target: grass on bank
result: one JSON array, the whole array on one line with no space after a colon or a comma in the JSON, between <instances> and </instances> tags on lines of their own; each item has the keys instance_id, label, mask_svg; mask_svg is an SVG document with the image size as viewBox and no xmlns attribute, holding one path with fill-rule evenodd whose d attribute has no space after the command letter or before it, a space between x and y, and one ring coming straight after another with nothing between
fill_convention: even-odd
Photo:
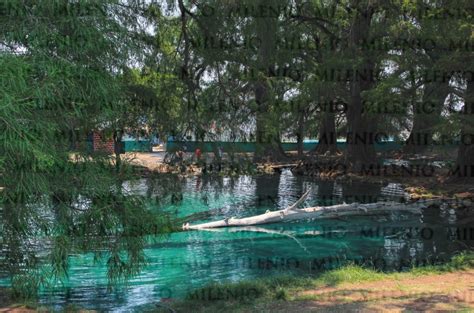
<instances>
[{"instance_id":1,"label":"grass on bank","mask_svg":"<svg viewBox=\"0 0 474 313\"><path fill-rule=\"evenodd\" d=\"M405 272L394 272L386 273L352 264L347 265L338 269L327 271L316 277L279 276L249 280L233 283L212 283L202 288L197 289L187 295L186 299L166 304L156 310L158 312L171 312L170 307L176 312L222 312L231 310L233 312L247 312L260 309L267 303L277 301L305 300L305 298L297 296L297 292L326 287L334 287L344 283L356 283L386 280L395 280L415 278L426 275L433 275L465 270L474 268L474 253L462 253L453 257L448 263L441 265L434 265L419 267L414 267L410 270Z\"/></svg>"},{"instance_id":2,"label":"grass on bank","mask_svg":"<svg viewBox=\"0 0 474 313\"><path fill-rule=\"evenodd\" d=\"M277 276L231 283L213 283L193 291L183 300L160 304L153 312L257 312L265 310L266 306L273 303L284 303L284 301L311 300L317 300L317 298L299 296L297 292L327 287L335 287L344 283L358 283L385 280L394 280L415 278L427 275L433 275L466 270L474 268L474 252L469 253L462 253L453 257L448 263L441 265L434 265L419 267L414 267L410 270L405 272L396 272L386 273L357 265L349 264L343 267L325 272L316 277ZM25 312L33 311L38 312L51 312L47 308L43 308L36 303L10 304L10 308L26 309ZM62 312L88 312L72 305L64 308Z\"/></svg>"}]
</instances>

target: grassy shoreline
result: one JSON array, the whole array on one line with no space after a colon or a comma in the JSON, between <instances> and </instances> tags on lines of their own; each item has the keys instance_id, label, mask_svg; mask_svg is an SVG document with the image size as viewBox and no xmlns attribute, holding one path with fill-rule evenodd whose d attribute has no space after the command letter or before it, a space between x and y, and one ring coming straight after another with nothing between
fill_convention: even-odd
<instances>
[{"instance_id":1,"label":"grassy shoreline","mask_svg":"<svg viewBox=\"0 0 474 313\"><path fill-rule=\"evenodd\" d=\"M467 271L473 271L472 275L474 279L474 252L464 252L453 257L446 264L414 267L405 272L383 272L353 264L349 264L311 277L279 276L249 280L233 283L212 283L189 293L186 298L181 300L167 299L157 304L155 309L147 310L147 312L256 312L272 312L278 307L277 311L283 312L290 307L294 309L307 301L320 302L332 301L346 292L340 287L348 284L353 285L375 282L391 282L395 283L410 279L415 281L435 275L445 275L451 273L458 273L462 275ZM0 304L0 312L50 312L47 307L40 306L33 301L25 302L17 302L5 296L8 290L2 287L2 298ZM64 308L62 312L96 312L71 305ZM347 304L358 302L348 299ZM322 290L327 290L327 293L317 293Z\"/></svg>"},{"instance_id":2,"label":"grassy shoreline","mask_svg":"<svg viewBox=\"0 0 474 313\"><path fill-rule=\"evenodd\" d=\"M303 301L328 301L327 297L337 294L339 285L348 284L360 284L369 282L390 281L395 282L410 279L418 279L432 275L441 275L449 273L456 273L474 269L474 252L457 254L447 264L415 267L405 272L395 272L385 273L372 269L350 264L343 267L325 272L316 277L303 277L285 276L264 278L233 283L212 283L202 288L197 289L189 294L186 299L165 303L163 307L157 309L156 312L170 312L170 308L176 312L251 312L257 310L272 311L275 306L282 308ZM330 294L319 294L303 293L307 291L325 289L331 290Z\"/></svg>"}]
</instances>

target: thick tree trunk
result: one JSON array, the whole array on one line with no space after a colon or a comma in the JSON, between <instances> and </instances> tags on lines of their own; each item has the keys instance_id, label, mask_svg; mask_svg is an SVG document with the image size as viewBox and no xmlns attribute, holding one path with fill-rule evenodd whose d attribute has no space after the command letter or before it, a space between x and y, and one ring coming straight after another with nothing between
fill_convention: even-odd
<instances>
[{"instance_id":1,"label":"thick tree trunk","mask_svg":"<svg viewBox=\"0 0 474 313\"><path fill-rule=\"evenodd\" d=\"M256 139L257 151L255 152L254 159L256 162L261 161L267 158L274 159L280 159L286 157L280 143L280 139L279 126L276 118L271 115L276 113L271 111L270 106L272 101L271 96L271 87L268 83L265 77L258 77L254 87L255 99L257 105L256 126L257 130ZM276 36L278 21L275 17L256 18L255 23L256 32L261 42L259 46L257 57L257 63L259 68L255 69L258 73L262 68L264 72L270 68L275 66L275 56L274 49L276 42ZM270 0L259 0L255 2L257 6L268 7L275 4Z\"/></svg>"},{"instance_id":2,"label":"thick tree trunk","mask_svg":"<svg viewBox=\"0 0 474 313\"><path fill-rule=\"evenodd\" d=\"M474 179L474 83L471 76L471 80L467 82L467 88L464 100L463 114L461 114L461 140L458 152L455 169L452 174L455 178Z\"/></svg>"},{"instance_id":3,"label":"thick tree trunk","mask_svg":"<svg viewBox=\"0 0 474 313\"><path fill-rule=\"evenodd\" d=\"M261 161L266 158L273 159L283 159L287 157L281 146L280 137L278 126L273 123L273 119L269 110L270 104L268 83L261 81L255 85L255 97L258 108L257 117L256 151L254 158L255 161Z\"/></svg>"},{"instance_id":4,"label":"thick tree trunk","mask_svg":"<svg viewBox=\"0 0 474 313\"><path fill-rule=\"evenodd\" d=\"M114 144L115 164L116 171L119 172L121 167L122 161L121 163L121 158L120 154L122 153L122 131L118 130L119 131L114 131L113 136Z\"/></svg>"},{"instance_id":5,"label":"thick tree trunk","mask_svg":"<svg viewBox=\"0 0 474 313\"><path fill-rule=\"evenodd\" d=\"M422 153L433 143L433 137L434 127L440 123L441 113L443 109L445 100L449 93L449 80L442 82L426 83L422 101L422 103L415 104L414 111L413 127L411 132L405 143L404 152L409 153Z\"/></svg>"},{"instance_id":6,"label":"thick tree trunk","mask_svg":"<svg viewBox=\"0 0 474 313\"><path fill-rule=\"evenodd\" d=\"M335 122L335 114L330 112L325 112L322 119L320 129L319 131L318 144L315 149L316 154L325 154L327 151L331 154L335 154L337 150L337 138Z\"/></svg>"},{"instance_id":7,"label":"thick tree trunk","mask_svg":"<svg viewBox=\"0 0 474 313\"><path fill-rule=\"evenodd\" d=\"M304 146L305 126L305 116L304 112L299 112L298 125L298 129L296 134L297 138L297 148L298 158L302 158L304 154Z\"/></svg>"},{"instance_id":8,"label":"thick tree trunk","mask_svg":"<svg viewBox=\"0 0 474 313\"><path fill-rule=\"evenodd\" d=\"M362 51L358 48L364 40L369 40L369 35L373 9L370 5L364 7L360 7L352 21L351 30L350 43L354 57L354 64L361 64L354 68L355 72L365 73L367 77L360 77L356 74L351 80L351 87L350 104L348 108L347 117L348 130L347 137L347 149L346 160L353 165L351 166L356 170L362 166L375 163L376 157L373 139L376 129L376 119L367 115L364 111L364 105L362 96L363 92L371 89L374 84L374 72L375 66L373 56L366 51ZM358 1L353 2L358 5Z\"/></svg>"}]
</instances>

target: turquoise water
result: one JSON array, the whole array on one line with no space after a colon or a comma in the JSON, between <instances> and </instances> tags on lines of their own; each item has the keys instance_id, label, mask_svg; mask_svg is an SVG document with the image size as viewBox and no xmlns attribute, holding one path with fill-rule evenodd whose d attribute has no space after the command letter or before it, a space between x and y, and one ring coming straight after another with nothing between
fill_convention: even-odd
<instances>
[{"instance_id":1,"label":"turquoise water","mask_svg":"<svg viewBox=\"0 0 474 313\"><path fill-rule=\"evenodd\" d=\"M148 245L145 251L149 265L126 286L111 293L107 291L106 264L94 263L92 254L70 256L71 267L68 282L57 291L45 293L40 300L45 304L60 307L68 303L102 311L140 311L151 306L162 298L181 298L187 293L212 281L236 281L286 273L304 276L316 274L338 266L347 261L372 265L381 270L405 270L413 265L448 260L454 253L474 247L474 238L461 235L473 222L468 220L469 210L457 211L445 206L425 209L421 215L393 212L386 215L361 218L333 219L274 224L257 227L251 231L238 228L219 229L211 231L193 231L174 233ZM150 198L150 209L165 209L184 217L197 212L212 212L209 215L193 223L233 216L238 217L248 216L286 207L298 199L305 189L311 188L311 192L303 206L324 205L346 202L373 202L384 199L402 201L405 196L402 186L395 184L380 185L372 184L343 184L319 181L308 178L295 177L287 170L280 175L260 176L256 177L244 176L233 178L207 177L152 179L145 179L136 184L124 186L128 192L146 195ZM164 185L172 187L171 193L162 189Z\"/></svg>"}]
</instances>

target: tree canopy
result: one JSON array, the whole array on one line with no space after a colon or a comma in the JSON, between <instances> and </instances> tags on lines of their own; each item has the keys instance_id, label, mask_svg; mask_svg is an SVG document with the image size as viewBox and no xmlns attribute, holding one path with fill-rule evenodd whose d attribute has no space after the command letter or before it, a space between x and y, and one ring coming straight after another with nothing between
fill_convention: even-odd
<instances>
[{"instance_id":1,"label":"tree canopy","mask_svg":"<svg viewBox=\"0 0 474 313\"><path fill-rule=\"evenodd\" d=\"M282 140L296 140L302 157L304 138L320 138L317 154L336 153L336 139L345 138L348 146L344 155L346 162L355 168L377 162L373 136L402 141L406 153L420 153L440 142L452 142L459 148L456 174L472 177L473 151L473 10L471 1L398 1L364 0L324 1L320 0L132 1L124 0L80 1L58 0L50 1L11 0L0 3L0 210L1 268L11 276L13 286L18 293L32 294L55 278L66 277L68 267L68 255L76 249L91 251L106 257L112 283L137 273L145 261L143 250L146 235L164 234L172 229L170 216L150 212L143 197L126 195L122 187L123 180L133 179L118 152L116 157L88 151L85 137L94 130L109 132L118 142L124 133L143 131L163 137L192 135L197 140L255 141L257 145L256 162L268 158L281 159L287 157L281 146ZM39 260L46 248L47 266ZM48 238L39 242L31 238Z\"/></svg>"}]
</instances>

